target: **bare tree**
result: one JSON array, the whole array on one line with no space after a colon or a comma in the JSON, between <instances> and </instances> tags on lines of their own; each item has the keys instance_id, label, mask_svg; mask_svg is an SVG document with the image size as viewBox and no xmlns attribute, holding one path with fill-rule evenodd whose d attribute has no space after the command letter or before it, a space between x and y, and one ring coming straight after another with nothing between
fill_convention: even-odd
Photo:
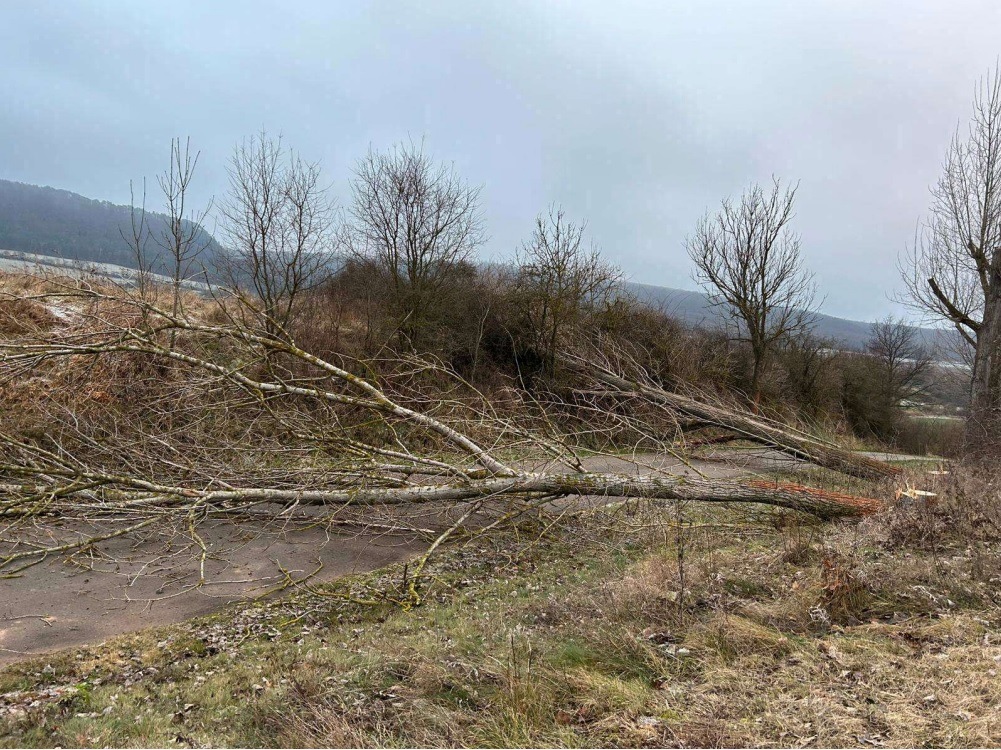
<instances>
[{"instance_id":1,"label":"bare tree","mask_svg":"<svg viewBox=\"0 0 1001 750\"><path fill-rule=\"evenodd\" d=\"M851 353L845 352L840 355L841 399L842 412L854 431L861 434L870 434L887 443L894 443L906 432L902 431L905 402L919 397L928 390L932 379L928 377L934 364L929 350L920 342L918 330L901 321L889 317L874 324L864 352Z\"/></svg>"},{"instance_id":2,"label":"bare tree","mask_svg":"<svg viewBox=\"0 0 1001 750\"><path fill-rule=\"evenodd\" d=\"M895 407L902 401L918 397L927 387L922 381L933 365L933 359L927 348L922 345L918 338L918 331L903 321L889 317L872 325L872 332L866 347L867 352L879 361L882 375L883 385L888 400Z\"/></svg>"},{"instance_id":3,"label":"bare tree","mask_svg":"<svg viewBox=\"0 0 1001 750\"><path fill-rule=\"evenodd\" d=\"M122 227L119 232L123 240L128 244L135 263L136 273L136 291L140 299L147 302L151 301L151 294L154 287L153 272L153 260L150 256L148 250L150 234L146 213L146 202L147 198L146 181L144 177L142 184L142 201L137 207L134 183L130 180L130 226L128 235Z\"/></svg>"},{"instance_id":4,"label":"bare tree","mask_svg":"<svg viewBox=\"0 0 1001 750\"><path fill-rule=\"evenodd\" d=\"M696 267L696 279L707 291L713 304L721 307L738 327L738 337L748 342L752 356L751 392L755 403L760 400L761 379L770 356L779 341L810 326L815 293L812 275L803 268L800 252L800 237L789 228L797 187L783 189L778 179L774 179L770 191L757 184L750 186L737 205L729 198L724 200L720 211L714 215L708 213L700 220L695 233L686 243L689 254Z\"/></svg>"},{"instance_id":5,"label":"bare tree","mask_svg":"<svg viewBox=\"0 0 1001 750\"><path fill-rule=\"evenodd\" d=\"M459 269L484 240L483 225L479 202L480 188L468 185L455 171L453 166L435 163L422 144L397 144L388 152L371 151L357 164L353 186L352 226L349 235L352 255L386 276L402 336L413 345L433 320Z\"/></svg>"},{"instance_id":6,"label":"bare tree","mask_svg":"<svg viewBox=\"0 0 1001 750\"><path fill-rule=\"evenodd\" d=\"M547 215L538 214L531 239L523 244L518 257L519 270L517 283L523 299L534 345L542 355L545 369L551 374L555 367L560 336L573 326L578 325L586 314L610 300L614 295L621 281L620 270L604 260L595 244L584 246L585 225L569 221L561 207L552 205Z\"/></svg>"},{"instance_id":7,"label":"bare tree","mask_svg":"<svg viewBox=\"0 0 1001 750\"><path fill-rule=\"evenodd\" d=\"M157 217L151 224L146 213L146 185L144 179L141 205L136 205L134 188L130 182L131 206L130 234L120 233L131 248L136 262L137 291L142 299L148 299L154 287L154 274L164 271L170 282L172 299L171 308L175 316L181 312L183 286L193 275L195 261L208 246L210 239L203 225L212 203L198 211L191 210L189 203L190 189L200 153L191 154L189 137L182 151L180 138L171 139L171 154L168 168L156 178L164 200L164 217ZM149 253L150 240L161 252L154 254Z\"/></svg>"},{"instance_id":8,"label":"bare tree","mask_svg":"<svg viewBox=\"0 0 1001 750\"><path fill-rule=\"evenodd\" d=\"M223 228L229 248L221 264L223 274L234 287L250 286L256 296L255 300L243 299L260 320L260 325L269 336L286 337L300 296L328 278L337 240L334 205L321 181L321 171L318 164L303 161L298 154L283 147L281 137L272 138L263 132L236 147L229 166L229 194L222 206Z\"/></svg>"},{"instance_id":9,"label":"bare tree","mask_svg":"<svg viewBox=\"0 0 1001 750\"><path fill-rule=\"evenodd\" d=\"M209 237L202 226L212 204L196 212L191 211L188 203L190 188L200 153L191 154L189 137L185 141L183 153L179 137L171 140L171 154L169 168L156 179L165 199L166 225L160 236L153 239L166 251L169 262L172 294L171 310L174 316L181 314L182 296L182 285L191 277L195 261L209 244ZM169 346L174 347L176 335L172 331Z\"/></svg>"},{"instance_id":10,"label":"bare tree","mask_svg":"<svg viewBox=\"0 0 1001 750\"><path fill-rule=\"evenodd\" d=\"M902 269L911 304L934 318L950 322L974 350L968 437L970 444L986 447L1001 439L1001 369L997 365L1001 335L1001 71L997 68L978 83L973 100L973 113L967 130L957 129L945 158L942 175L931 191L932 200L928 215Z\"/></svg>"}]
</instances>

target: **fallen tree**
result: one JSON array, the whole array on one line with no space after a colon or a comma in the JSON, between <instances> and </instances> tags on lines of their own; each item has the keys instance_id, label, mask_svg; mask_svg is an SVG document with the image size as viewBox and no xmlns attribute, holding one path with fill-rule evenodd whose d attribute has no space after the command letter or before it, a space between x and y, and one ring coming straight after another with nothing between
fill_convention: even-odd
<instances>
[{"instance_id":1,"label":"fallen tree","mask_svg":"<svg viewBox=\"0 0 1001 750\"><path fill-rule=\"evenodd\" d=\"M584 378L595 380L619 394L635 394L665 406L702 426L713 426L729 431L737 439L744 439L776 450L797 459L852 476L867 479L880 479L898 476L901 472L900 468L839 447L744 412L709 403L663 389L652 383L629 379L607 368L595 363L595 357L585 361L581 358L565 356L566 364ZM713 441L722 442L720 437Z\"/></svg>"},{"instance_id":2,"label":"fallen tree","mask_svg":"<svg viewBox=\"0 0 1001 750\"><path fill-rule=\"evenodd\" d=\"M80 284L18 299L74 313L60 322L0 341L0 396L9 408L20 399L30 399L46 429L0 434L0 568L12 569L51 554L84 549L114 537L147 532L159 524L179 526L209 554L196 529L209 519L246 519L252 513L281 520L290 508L319 508L323 518L363 526L373 522L372 510L430 507L443 513L429 549L473 521L489 527L565 498L635 498L650 501L757 503L809 513L824 519L873 512L879 501L764 480L718 480L653 469L642 475L587 471L568 436L555 433L545 418L532 419L532 405L517 399L507 405L482 397L433 360L410 357L378 362L319 356L298 347L290 336L247 324L248 314L233 315L230 302L219 300L201 313L176 313L121 291ZM100 531L73 531L52 542L67 520L101 524ZM685 412L707 422L722 424L721 411L697 405ZM551 466L542 472L522 469L518 457L547 457ZM637 386L597 367L589 373L618 388ZM766 426L728 418L730 424L760 436ZM802 457L838 456L835 450L820 455L816 445L803 440ZM685 402L644 386L643 395L674 404ZM393 528L412 529L403 513ZM582 508L601 504L590 500L577 504Z\"/></svg>"}]
</instances>

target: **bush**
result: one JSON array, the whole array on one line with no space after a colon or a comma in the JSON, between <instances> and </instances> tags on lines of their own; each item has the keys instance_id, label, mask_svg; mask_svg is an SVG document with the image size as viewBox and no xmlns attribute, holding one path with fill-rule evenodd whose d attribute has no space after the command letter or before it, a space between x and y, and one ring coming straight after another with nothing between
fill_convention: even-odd
<instances>
[{"instance_id":1,"label":"bush","mask_svg":"<svg viewBox=\"0 0 1001 750\"><path fill-rule=\"evenodd\" d=\"M910 416L904 416L898 423L893 442L894 446L902 452L919 455L934 455L952 458L961 456L964 444L964 424L962 420L949 418Z\"/></svg>"},{"instance_id":2,"label":"bush","mask_svg":"<svg viewBox=\"0 0 1001 750\"><path fill-rule=\"evenodd\" d=\"M860 437L873 437L887 444L891 443L897 430L899 414L894 396L884 385L877 360L864 354L853 354L842 358L841 406L852 431Z\"/></svg>"}]
</instances>

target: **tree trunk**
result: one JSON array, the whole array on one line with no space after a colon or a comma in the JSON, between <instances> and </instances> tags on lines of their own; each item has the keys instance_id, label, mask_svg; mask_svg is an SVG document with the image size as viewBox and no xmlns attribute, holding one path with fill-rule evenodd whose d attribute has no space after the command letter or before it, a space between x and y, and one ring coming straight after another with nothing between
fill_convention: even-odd
<instances>
[{"instance_id":1,"label":"tree trunk","mask_svg":"<svg viewBox=\"0 0 1001 750\"><path fill-rule=\"evenodd\" d=\"M977 342L974 360L970 396L970 411L967 423L966 436L968 449L978 453L992 453L1001 441L1001 419L999 415L999 395L999 374L995 361L999 355L999 336L1001 332L1001 284L997 279L989 286L985 304L983 321L977 333Z\"/></svg>"},{"instance_id":2,"label":"tree trunk","mask_svg":"<svg viewBox=\"0 0 1001 750\"><path fill-rule=\"evenodd\" d=\"M892 477L902 473L899 468L782 428L745 414L722 407L703 403L681 395L631 381L597 367L573 363L576 370L623 391L637 393L667 406L686 416L733 431L743 438L772 448L793 457L852 476L870 479Z\"/></svg>"},{"instance_id":3,"label":"tree trunk","mask_svg":"<svg viewBox=\"0 0 1001 750\"><path fill-rule=\"evenodd\" d=\"M752 357L753 361L752 366L751 399L753 413L758 414L760 409L761 393L761 377L764 366L765 352L763 345L752 344Z\"/></svg>"},{"instance_id":4,"label":"tree trunk","mask_svg":"<svg viewBox=\"0 0 1001 750\"><path fill-rule=\"evenodd\" d=\"M514 495L538 497L584 497L729 503L740 502L757 503L805 512L823 519L864 515L878 511L884 503L877 499L856 496L773 480L747 480L708 479L670 474L636 475L590 472L523 473L512 476L475 478L450 483L394 487L338 489L282 489L262 487L233 487L221 490L207 490L155 485L160 492L158 508L182 510L194 504L208 508L239 510L245 504L272 503L280 505L328 506L333 508L441 504L496 499ZM136 496L146 498L151 484L130 482L128 478L103 475L105 488L113 493L105 497L107 508L136 508ZM49 486L17 485L18 491L51 492ZM25 474L34 474L39 470L4 467ZM70 500L75 493L65 491L61 499ZM20 515L16 507L7 515ZM22 513L28 515L34 512L29 508ZM121 485L113 487L117 478Z\"/></svg>"}]
</instances>

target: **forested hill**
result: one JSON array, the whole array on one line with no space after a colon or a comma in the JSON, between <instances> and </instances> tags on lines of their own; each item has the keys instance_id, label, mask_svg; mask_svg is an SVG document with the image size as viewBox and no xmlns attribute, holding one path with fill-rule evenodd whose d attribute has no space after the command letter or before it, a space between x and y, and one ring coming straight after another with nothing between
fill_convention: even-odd
<instances>
[{"instance_id":1,"label":"forested hill","mask_svg":"<svg viewBox=\"0 0 1001 750\"><path fill-rule=\"evenodd\" d=\"M131 212L129 207L87 198L69 191L37 186L0 179L0 249L45 255L89 262L107 263L131 267L136 265L134 255L120 233L131 236ZM161 236L166 224L166 216L147 211L147 220L154 236ZM213 254L219 249L213 238L206 233L207 255ZM150 242L148 248L155 265L158 248L156 243Z\"/></svg>"}]
</instances>

